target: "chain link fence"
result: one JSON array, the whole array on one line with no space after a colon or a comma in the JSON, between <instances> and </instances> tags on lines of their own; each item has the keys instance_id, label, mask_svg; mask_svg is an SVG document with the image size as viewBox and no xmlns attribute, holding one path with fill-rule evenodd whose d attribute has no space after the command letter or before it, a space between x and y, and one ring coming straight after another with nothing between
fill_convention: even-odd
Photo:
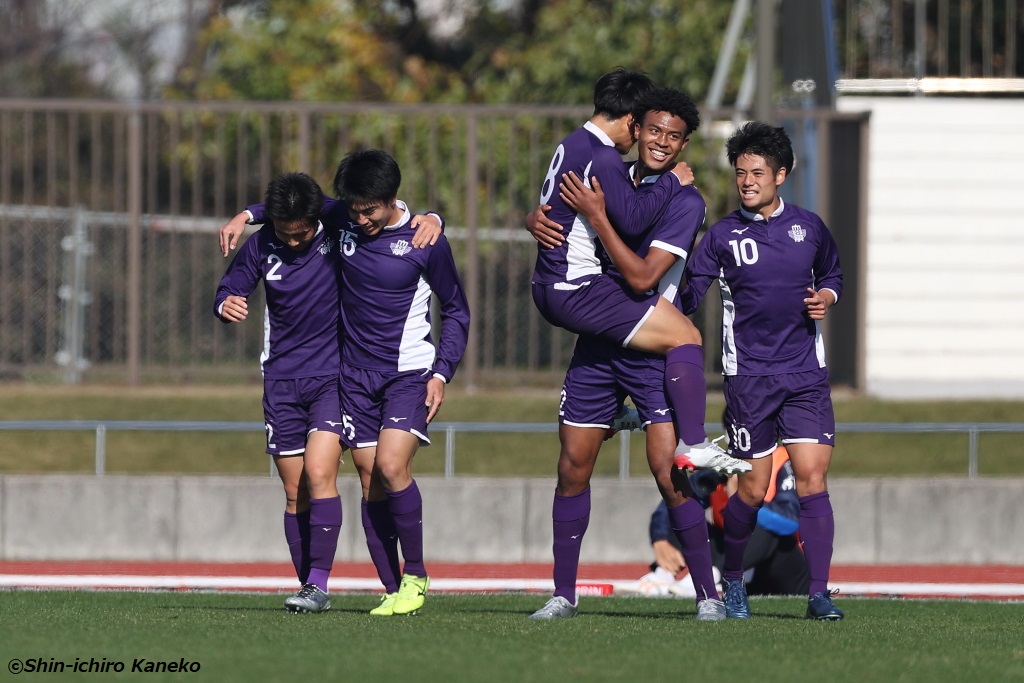
<instances>
[{"instance_id":1,"label":"chain link fence","mask_svg":"<svg viewBox=\"0 0 1024 683\"><path fill-rule=\"evenodd\" d=\"M308 170L329 193L336 163L352 148L380 147L394 155L404 172L400 195L414 211L434 210L443 214L474 314L469 348L460 375L464 384L494 386L528 385L557 386L571 355L574 336L549 326L533 307L529 285L537 246L521 226L526 212L533 208L555 143L590 115L588 107L317 105L294 103L141 103L0 100L0 377L58 381L176 382L191 381L245 381L257 378L263 327L257 322L226 326L212 316L212 295L227 263L219 254L216 229L247 204L261 200L267 181L287 170ZM732 208L734 194L722 147L733 113L704 112L705 122L686 150L708 204L708 225ZM793 111L794 140L807 140L826 166L835 131L852 122L858 128L866 118L823 110ZM697 313L705 332L709 375L716 375L717 310ZM827 189L811 183L798 202L828 212ZM838 160L857 173L858 161Z\"/></svg>"}]
</instances>

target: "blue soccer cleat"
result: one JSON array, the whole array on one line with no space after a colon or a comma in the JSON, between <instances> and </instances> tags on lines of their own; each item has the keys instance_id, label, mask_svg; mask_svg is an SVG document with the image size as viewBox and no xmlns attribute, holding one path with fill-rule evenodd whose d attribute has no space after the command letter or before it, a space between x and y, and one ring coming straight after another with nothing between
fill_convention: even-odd
<instances>
[{"instance_id":1,"label":"blue soccer cleat","mask_svg":"<svg viewBox=\"0 0 1024 683\"><path fill-rule=\"evenodd\" d=\"M808 602L806 616L808 619L812 619L820 621L836 621L844 619L844 613L832 603L831 596L840 592L837 590L825 590L827 591L817 593L809 597Z\"/></svg>"},{"instance_id":2,"label":"blue soccer cleat","mask_svg":"<svg viewBox=\"0 0 1024 683\"><path fill-rule=\"evenodd\" d=\"M732 581L722 578L723 596L723 600L725 604L727 618L746 619L750 619L750 611L748 598L742 578Z\"/></svg>"}]
</instances>

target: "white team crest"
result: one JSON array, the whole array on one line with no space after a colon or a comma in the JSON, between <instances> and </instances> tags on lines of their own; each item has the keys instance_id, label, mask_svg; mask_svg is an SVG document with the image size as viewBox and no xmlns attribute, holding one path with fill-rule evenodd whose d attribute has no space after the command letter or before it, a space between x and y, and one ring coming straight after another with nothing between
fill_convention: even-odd
<instances>
[{"instance_id":1,"label":"white team crest","mask_svg":"<svg viewBox=\"0 0 1024 683\"><path fill-rule=\"evenodd\" d=\"M802 242L807 234L800 224L793 224L787 234L796 242Z\"/></svg>"},{"instance_id":2,"label":"white team crest","mask_svg":"<svg viewBox=\"0 0 1024 683\"><path fill-rule=\"evenodd\" d=\"M321 245L318 250L322 255L326 255L330 253L333 249L333 240L327 237Z\"/></svg>"},{"instance_id":3,"label":"white team crest","mask_svg":"<svg viewBox=\"0 0 1024 683\"><path fill-rule=\"evenodd\" d=\"M392 253L397 256L402 256L410 252L412 249L409 242L405 240L401 240L394 242L390 245Z\"/></svg>"}]
</instances>

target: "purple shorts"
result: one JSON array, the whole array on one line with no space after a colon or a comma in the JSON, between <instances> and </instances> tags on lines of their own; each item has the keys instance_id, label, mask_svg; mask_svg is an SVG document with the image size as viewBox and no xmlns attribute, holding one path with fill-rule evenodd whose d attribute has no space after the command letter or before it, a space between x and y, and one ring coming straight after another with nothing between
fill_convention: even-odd
<instances>
[{"instance_id":1,"label":"purple shorts","mask_svg":"<svg viewBox=\"0 0 1024 683\"><path fill-rule=\"evenodd\" d=\"M835 422L827 368L812 371L762 376L725 376L723 391L726 402L725 420L729 433L730 443L729 454L739 458L754 459L770 455L780 438L783 443L814 443L834 445Z\"/></svg>"},{"instance_id":2,"label":"purple shorts","mask_svg":"<svg viewBox=\"0 0 1024 683\"><path fill-rule=\"evenodd\" d=\"M341 411L339 401L338 379L336 375L292 379L268 379L264 381L263 403L267 441L267 453L276 456L304 455L308 434L315 431L326 431L342 435Z\"/></svg>"},{"instance_id":3,"label":"purple shorts","mask_svg":"<svg viewBox=\"0 0 1024 683\"><path fill-rule=\"evenodd\" d=\"M423 444L430 444L427 429L426 384L432 376L431 370L395 371L379 371L343 366L340 379L342 420L346 423L342 441L351 448L366 448L376 446L380 429L397 429L415 434Z\"/></svg>"},{"instance_id":4,"label":"purple shorts","mask_svg":"<svg viewBox=\"0 0 1024 683\"><path fill-rule=\"evenodd\" d=\"M560 423L576 427L609 428L627 395L633 400L644 426L651 423L672 422L673 416L664 392L665 361L663 357L621 348L612 342L598 337L583 335L577 341L572 359L563 384L559 413Z\"/></svg>"},{"instance_id":5,"label":"purple shorts","mask_svg":"<svg viewBox=\"0 0 1024 683\"><path fill-rule=\"evenodd\" d=\"M615 342L620 346L626 346L654 310L660 295L656 293L636 294L622 282L605 274L598 274L587 282L576 284L563 284L545 285L534 283L532 289L534 302L542 316L551 324L577 334L595 335Z\"/></svg>"}]
</instances>

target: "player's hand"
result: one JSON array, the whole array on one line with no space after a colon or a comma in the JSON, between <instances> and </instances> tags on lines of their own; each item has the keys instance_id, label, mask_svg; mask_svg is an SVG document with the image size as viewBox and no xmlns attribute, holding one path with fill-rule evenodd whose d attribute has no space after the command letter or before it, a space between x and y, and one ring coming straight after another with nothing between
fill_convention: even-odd
<instances>
[{"instance_id":1,"label":"player's hand","mask_svg":"<svg viewBox=\"0 0 1024 683\"><path fill-rule=\"evenodd\" d=\"M692 170L685 161L680 161L675 163L670 172L676 176L681 186L693 185L695 177Z\"/></svg>"},{"instance_id":2,"label":"player's hand","mask_svg":"<svg viewBox=\"0 0 1024 683\"><path fill-rule=\"evenodd\" d=\"M428 407L428 413L426 421L429 424L437 413L444 401L445 382L435 377L431 377L427 383L427 388L425 405Z\"/></svg>"},{"instance_id":3,"label":"player's hand","mask_svg":"<svg viewBox=\"0 0 1024 683\"><path fill-rule=\"evenodd\" d=\"M423 248L427 246L436 244L438 237L443 231L441 223L437 216L433 214L427 214L423 215L414 215L411 220L410 225L415 230L412 241L413 248Z\"/></svg>"},{"instance_id":4,"label":"player's hand","mask_svg":"<svg viewBox=\"0 0 1024 683\"><path fill-rule=\"evenodd\" d=\"M247 212L241 212L219 229L219 245L223 256L227 257L230 251L234 250L240 237L244 232L246 228L249 215Z\"/></svg>"},{"instance_id":5,"label":"player's hand","mask_svg":"<svg viewBox=\"0 0 1024 683\"><path fill-rule=\"evenodd\" d=\"M245 297L234 295L230 295L225 300L221 309L221 315L227 320L231 322L240 322L246 319L247 315L247 301Z\"/></svg>"},{"instance_id":6,"label":"player's hand","mask_svg":"<svg viewBox=\"0 0 1024 683\"><path fill-rule=\"evenodd\" d=\"M559 186L560 197L573 209L589 218L605 213L605 202L604 195L597 177L591 177L591 188L573 172L562 175L562 181Z\"/></svg>"},{"instance_id":7,"label":"player's hand","mask_svg":"<svg viewBox=\"0 0 1024 683\"><path fill-rule=\"evenodd\" d=\"M550 220L546 215L551 209L550 205L542 204L528 214L525 220L525 226L528 232L543 246L550 249L558 247L564 242L563 229L561 225Z\"/></svg>"},{"instance_id":8,"label":"player's hand","mask_svg":"<svg viewBox=\"0 0 1024 683\"><path fill-rule=\"evenodd\" d=\"M686 567L685 561L680 551L667 540L659 540L654 542L653 547L655 557L655 561L659 566L676 575Z\"/></svg>"},{"instance_id":9,"label":"player's hand","mask_svg":"<svg viewBox=\"0 0 1024 683\"><path fill-rule=\"evenodd\" d=\"M807 311L809 316L812 320L821 320L825 318L828 310L834 302L830 290L824 290L819 292L809 287L805 290L808 292L808 297L803 299Z\"/></svg>"}]
</instances>

